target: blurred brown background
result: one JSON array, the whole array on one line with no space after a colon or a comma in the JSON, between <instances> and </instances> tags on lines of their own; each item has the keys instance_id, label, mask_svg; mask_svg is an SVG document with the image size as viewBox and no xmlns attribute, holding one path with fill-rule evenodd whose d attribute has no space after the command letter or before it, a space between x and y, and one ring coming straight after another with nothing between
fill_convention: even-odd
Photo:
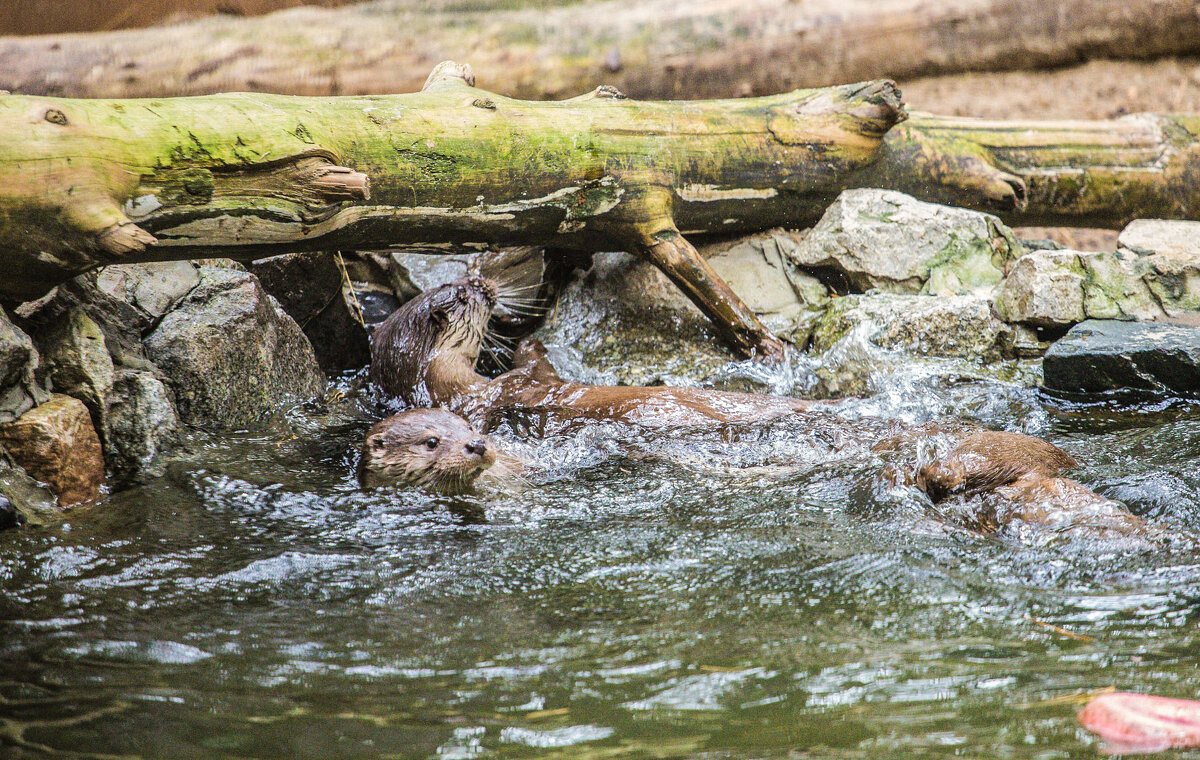
<instances>
[{"instance_id":1,"label":"blurred brown background","mask_svg":"<svg viewBox=\"0 0 1200 760\"><path fill-rule=\"evenodd\" d=\"M239 16L251 16L300 5L335 6L349 4L360 0L5 0L0 6L0 34L14 35L98 31L142 27L191 19L216 14Z\"/></svg>"}]
</instances>

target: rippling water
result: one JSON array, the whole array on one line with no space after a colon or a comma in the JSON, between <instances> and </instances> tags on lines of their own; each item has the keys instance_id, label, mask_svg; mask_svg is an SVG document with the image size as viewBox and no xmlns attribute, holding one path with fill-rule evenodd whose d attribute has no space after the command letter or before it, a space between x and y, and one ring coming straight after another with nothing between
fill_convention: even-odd
<instances>
[{"instance_id":1,"label":"rippling water","mask_svg":"<svg viewBox=\"0 0 1200 760\"><path fill-rule=\"evenodd\" d=\"M1045 407L1034 392L972 377L934 385L917 376L896 378L870 398L848 403L839 413L859 428L953 416L1049 437L1086 463L1079 477L1179 538L1154 547L1016 535L990 539L944 525L917 494L886 491L874 477L882 463L854 440L787 426L705 437L643 436L600 426L568 437L507 445L539 463L524 482L452 500L397 488L362 493L353 482L354 448L381 409L368 398L351 397L296 407L256 432L195 440L161 480L124 492L63 524L0 533L4 618L0 626L0 755L7 757L269 758L676 757L1090 757L1098 746L1073 720L1086 694L1109 688L1198 697L1200 556L1192 539L1200 517L1200 409L1183 405L1123 412Z\"/></svg>"}]
</instances>

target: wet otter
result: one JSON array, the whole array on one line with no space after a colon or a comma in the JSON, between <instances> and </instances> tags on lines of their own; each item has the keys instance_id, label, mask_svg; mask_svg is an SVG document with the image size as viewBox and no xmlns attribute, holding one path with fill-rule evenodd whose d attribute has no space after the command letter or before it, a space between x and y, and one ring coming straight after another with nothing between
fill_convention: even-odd
<instances>
[{"instance_id":1,"label":"wet otter","mask_svg":"<svg viewBox=\"0 0 1200 760\"><path fill-rule=\"evenodd\" d=\"M544 351L537 342L525 341L514 355L514 369L490 381L475 370L490 315L498 302L497 285L486 278L471 277L442 286L416 297L382 323L373 336L371 378L377 386L413 406L444 406L486 429L507 412L541 416L544 430L560 430L581 419L617 421L647 427L689 426L768 421L805 411L814 403L793 398L677 387L590 386L563 380L544 357Z\"/></svg>"},{"instance_id":2,"label":"wet otter","mask_svg":"<svg viewBox=\"0 0 1200 760\"><path fill-rule=\"evenodd\" d=\"M374 425L367 434L362 448L359 469L360 483L365 487L388 485L416 485L444 493L463 491L470 487L481 474L495 463L497 454L494 446L456 414L440 409L414 409L392 416Z\"/></svg>"},{"instance_id":3,"label":"wet otter","mask_svg":"<svg viewBox=\"0 0 1200 760\"><path fill-rule=\"evenodd\" d=\"M546 359L544 348L536 341L525 340L514 354L514 369L490 381L474 371L490 316L499 298L496 283L480 277L470 277L426 292L405 305L378 328L373 337L371 378L379 387L414 406L444 406L487 429L514 414L537 417L543 432L558 432L581 420L615 421L646 427L704 427L768 421L798 415L843 427L851 423L814 408L815 403L790 398L692 388L663 387L591 386L563 380ZM1015 433L986 431L964 434L952 453L903 479L925 491L935 502L1007 488L1007 496L1028 504L1052 491L1067 501L1114 504L1058 474L1077 464L1070 455L1046 441ZM905 442L923 432L917 428L899 436ZM896 444L883 441L880 446L894 449Z\"/></svg>"}]
</instances>

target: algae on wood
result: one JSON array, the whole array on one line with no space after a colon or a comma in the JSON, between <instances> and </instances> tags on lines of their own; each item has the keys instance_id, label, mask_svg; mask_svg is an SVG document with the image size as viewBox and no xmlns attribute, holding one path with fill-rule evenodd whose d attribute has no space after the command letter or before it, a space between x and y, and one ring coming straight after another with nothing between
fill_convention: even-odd
<instances>
[{"instance_id":1,"label":"algae on wood","mask_svg":"<svg viewBox=\"0 0 1200 760\"><path fill-rule=\"evenodd\" d=\"M1139 216L1196 218L1200 211L1200 183L1194 182L1200 116L1145 116L1106 122L990 122L923 115L893 130L905 116L893 83L881 81L737 100L662 102L632 101L607 85L563 102L516 101L475 88L470 67L447 62L437 66L421 93L320 99L244 93L157 100L81 100L8 95L0 103L0 300L34 299L70 276L107 263L220 256L245 260L301 250L365 249L418 244L526 243L585 250L631 250L658 265L709 316L736 350L777 355L782 346L696 253L686 236L695 233L735 233L813 223L843 188L889 186L928 200L997 211L1013 222L1118 223Z\"/></svg>"}]
</instances>

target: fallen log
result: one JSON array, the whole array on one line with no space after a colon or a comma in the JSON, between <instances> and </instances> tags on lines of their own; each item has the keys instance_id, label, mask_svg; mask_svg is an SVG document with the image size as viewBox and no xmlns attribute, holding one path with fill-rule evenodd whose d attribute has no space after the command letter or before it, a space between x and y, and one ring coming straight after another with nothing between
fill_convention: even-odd
<instances>
[{"instance_id":1,"label":"fallen log","mask_svg":"<svg viewBox=\"0 0 1200 760\"><path fill-rule=\"evenodd\" d=\"M762 94L883 77L902 79L944 73L1044 68L1078 63L1093 58L1144 58L1200 51L1200 19L1193 0L946 0L933 3L914 0L709 0L703 3L656 0L512 4L509 0L481 0L470 3L433 3L426 0L394 0L336 9L298 8L255 19L216 17L176 26L96 34L0 38L0 88L30 94L76 97L157 97L243 91L322 95L410 92L421 85L422 72L446 57L467 57L504 95L533 99L553 99L585 90L600 77L638 98L696 98Z\"/></svg>"},{"instance_id":2,"label":"fallen log","mask_svg":"<svg viewBox=\"0 0 1200 760\"><path fill-rule=\"evenodd\" d=\"M1091 224L1143 216L1197 218L1200 192L1190 178L1197 164L1199 117L1142 117L1106 122L988 122L923 115L894 130L905 115L893 84L880 81L749 99L658 103L631 101L609 86L560 103L518 101L477 89L469 67L447 62L436 67L422 92L407 95L316 99L243 93L163 100L72 100L10 95L0 98L0 300L30 300L80 272L110 263L219 256L247 260L298 250L372 249L415 244L525 243L581 250L631 250L656 264L712 319L732 346L745 353L777 354L783 347L706 264L685 237L694 233L733 233L812 223L843 188L894 187L926 199L1001 212L1014 221Z\"/></svg>"}]
</instances>

